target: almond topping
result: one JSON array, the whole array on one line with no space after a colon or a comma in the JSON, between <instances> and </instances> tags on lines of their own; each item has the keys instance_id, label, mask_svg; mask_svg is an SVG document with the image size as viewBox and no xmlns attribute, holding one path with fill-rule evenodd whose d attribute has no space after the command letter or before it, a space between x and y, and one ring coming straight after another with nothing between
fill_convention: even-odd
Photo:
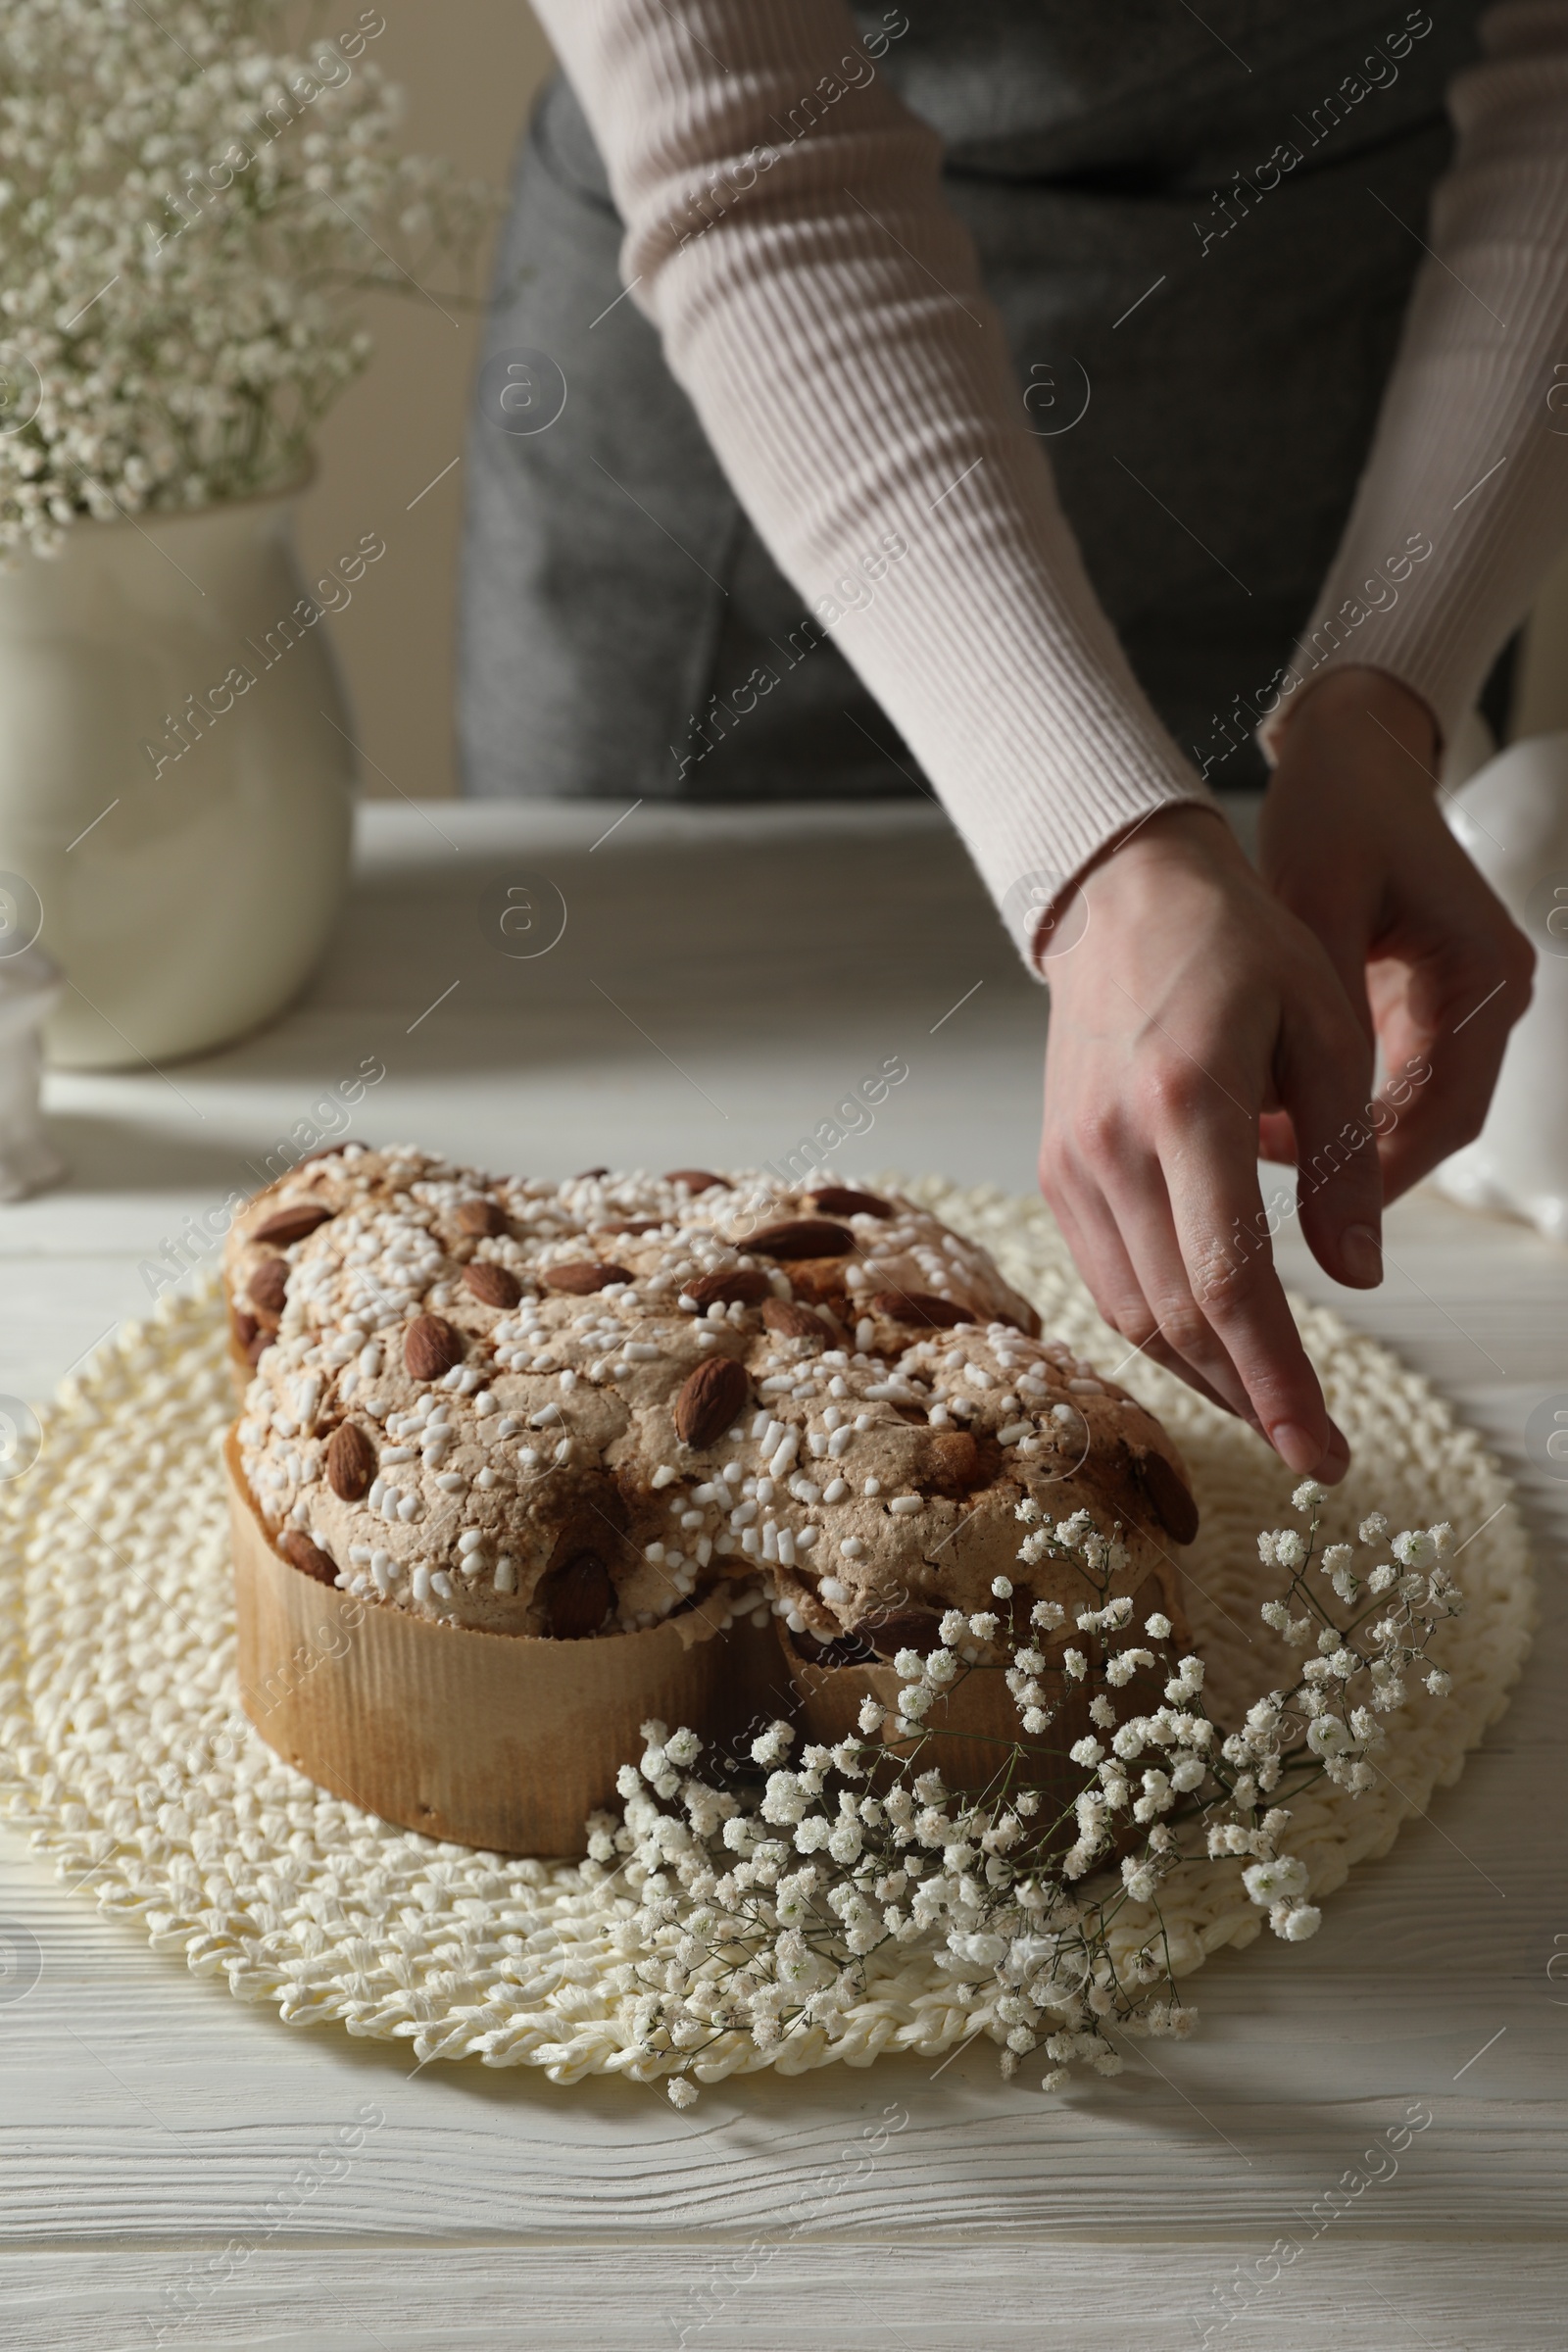
<instances>
[{"instance_id":1,"label":"almond topping","mask_svg":"<svg viewBox=\"0 0 1568 2352\"><path fill-rule=\"evenodd\" d=\"M614 1600L613 1586L599 1554L584 1550L542 1581L535 1602L545 1616L552 1639L570 1640L587 1638L600 1630Z\"/></svg>"},{"instance_id":2,"label":"almond topping","mask_svg":"<svg viewBox=\"0 0 1568 2352\"><path fill-rule=\"evenodd\" d=\"M744 1367L732 1357L716 1355L709 1357L690 1374L674 1401L673 1416L677 1435L685 1445L695 1449L706 1447L725 1433L750 1398L750 1383Z\"/></svg>"},{"instance_id":3,"label":"almond topping","mask_svg":"<svg viewBox=\"0 0 1568 2352\"><path fill-rule=\"evenodd\" d=\"M522 1295L520 1284L507 1268L489 1261L471 1261L464 1269L464 1282L468 1291L483 1303L497 1308L510 1309L517 1304Z\"/></svg>"},{"instance_id":4,"label":"almond topping","mask_svg":"<svg viewBox=\"0 0 1568 2352\"><path fill-rule=\"evenodd\" d=\"M405 1363L411 1377L418 1381L433 1381L440 1378L462 1360L465 1350L463 1339L450 1323L438 1316L424 1314L411 1324L405 1338L404 1349Z\"/></svg>"},{"instance_id":5,"label":"almond topping","mask_svg":"<svg viewBox=\"0 0 1568 2352\"><path fill-rule=\"evenodd\" d=\"M460 1203L455 1213L455 1223L462 1234L479 1237L495 1237L503 1235L509 1230L506 1214L497 1202L488 1199L470 1199Z\"/></svg>"},{"instance_id":6,"label":"almond topping","mask_svg":"<svg viewBox=\"0 0 1568 2352\"><path fill-rule=\"evenodd\" d=\"M1200 1515L1193 1495L1179 1475L1163 1455L1151 1449L1136 1460L1136 1468L1158 1522L1173 1541L1182 1545L1191 1544L1199 1531Z\"/></svg>"},{"instance_id":7,"label":"almond topping","mask_svg":"<svg viewBox=\"0 0 1568 2352\"><path fill-rule=\"evenodd\" d=\"M540 1278L547 1287L555 1291L584 1296L596 1293L615 1284L630 1283L634 1277L625 1269L615 1264L582 1260L544 1269Z\"/></svg>"},{"instance_id":8,"label":"almond topping","mask_svg":"<svg viewBox=\"0 0 1568 2352\"><path fill-rule=\"evenodd\" d=\"M761 1269L734 1268L696 1278L685 1286L681 1295L703 1309L713 1303L751 1303L773 1297L771 1279Z\"/></svg>"},{"instance_id":9,"label":"almond topping","mask_svg":"<svg viewBox=\"0 0 1568 2352\"><path fill-rule=\"evenodd\" d=\"M891 1219L896 1213L892 1204L873 1195L849 1188L831 1187L812 1193L810 1198L814 1206L823 1213L834 1216L865 1214L881 1219Z\"/></svg>"},{"instance_id":10,"label":"almond topping","mask_svg":"<svg viewBox=\"0 0 1568 2352\"><path fill-rule=\"evenodd\" d=\"M769 1297L761 1306L761 1320L766 1328L782 1337L814 1339L825 1344L828 1334L822 1319L809 1308Z\"/></svg>"},{"instance_id":11,"label":"almond topping","mask_svg":"<svg viewBox=\"0 0 1568 2352\"><path fill-rule=\"evenodd\" d=\"M289 1268L287 1261L280 1257L269 1257L261 1262L251 1274L247 1287L247 1295L259 1317L270 1320L274 1329L285 1304Z\"/></svg>"},{"instance_id":12,"label":"almond topping","mask_svg":"<svg viewBox=\"0 0 1568 2352\"><path fill-rule=\"evenodd\" d=\"M852 1253L856 1247L854 1236L842 1225L822 1220L801 1219L782 1222L764 1229L741 1245L754 1252L781 1259L794 1259L840 1256Z\"/></svg>"},{"instance_id":13,"label":"almond topping","mask_svg":"<svg viewBox=\"0 0 1568 2352\"><path fill-rule=\"evenodd\" d=\"M870 1312L918 1327L947 1328L975 1323L978 1319L972 1309L924 1292L884 1291L873 1295L867 1302Z\"/></svg>"},{"instance_id":14,"label":"almond topping","mask_svg":"<svg viewBox=\"0 0 1568 2352\"><path fill-rule=\"evenodd\" d=\"M300 1531L289 1528L277 1538L277 1548L284 1558L301 1573L325 1586L335 1587L338 1571L332 1559Z\"/></svg>"},{"instance_id":15,"label":"almond topping","mask_svg":"<svg viewBox=\"0 0 1568 2352\"><path fill-rule=\"evenodd\" d=\"M346 1421L334 1431L326 1448L326 1476L331 1489L342 1500L360 1500L368 1490L374 1478L377 1464L377 1451L368 1435L357 1424Z\"/></svg>"},{"instance_id":16,"label":"almond topping","mask_svg":"<svg viewBox=\"0 0 1568 2352\"><path fill-rule=\"evenodd\" d=\"M332 1209L317 1201L302 1201L274 1212L244 1237L250 1243L272 1243L282 1248L304 1239L335 1215Z\"/></svg>"}]
</instances>

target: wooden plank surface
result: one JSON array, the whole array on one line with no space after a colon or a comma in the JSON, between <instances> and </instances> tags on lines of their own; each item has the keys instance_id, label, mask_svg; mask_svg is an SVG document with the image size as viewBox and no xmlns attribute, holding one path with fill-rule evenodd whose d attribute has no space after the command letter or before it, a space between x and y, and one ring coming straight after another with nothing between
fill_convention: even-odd
<instances>
[{"instance_id":1,"label":"wooden plank surface","mask_svg":"<svg viewBox=\"0 0 1568 2352\"><path fill-rule=\"evenodd\" d=\"M1562 2342L1568 1990L1545 1974L1568 1940L1563 1876L1564 1487L1526 1458L1528 1415L1568 1380L1568 1252L1422 1194L1394 1213L1385 1289L1349 1301L1312 1268L1289 1223L1279 1246L1292 1280L1390 1342L1444 1389L1516 1471L1542 1554L1542 1633L1516 1703L1455 1788L1330 1904L1316 1941L1225 1955L1198 1978L1199 2037L1131 2051L1129 2075L1054 2100L998 2080L993 2053L722 2084L683 2117L646 2090L604 2081L563 2091L525 2071L414 2065L407 2051L281 2026L99 1918L8 1834L0 1838L0 1917L38 1980L0 1982L0 2253L8 2339L23 2345L650 2344L950 2346L1538 2346ZM500 1168L779 1158L888 1054L910 1074L833 1164L844 1175L893 1165L1031 1187L1045 1001L1012 961L959 849L930 810L638 813L594 849L616 810L368 809L357 890L333 955L303 1005L266 1036L173 1072L54 1077L50 1094L74 1174L66 1191L0 1213L0 1393L40 1396L106 1330L148 1304L146 1265L186 1216L221 1200L321 1093L369 1056L387 1064L351 1131L426 1142ZM565 894L566 934L536 963L511 964L487 942L486 909L516 875L542 877ZM1418 2100L1432 2117L1397 2165L1314 2230L1311 2212ZM317 2152L367 2106L379 2118L346 2169ZM191 2302L190 2277L228 2247L228 2278ZM867 2166L864 2135L891 2107L899 2128ZM1270 2244L1295 2237L1299 2255L1264 2287Z\"/></svg>"},{"instance_id":2,"label":"wooden plank surface","mask_svg":"<svg viewBox=\"0 0 1568 2352\"><path fill-rule=\"evenodd\" d=\"M632 2280L624 2250L588 2243L530 2249L480 2244L450 2252L331 2248L304 2263L291 2251L238 2248L217 2278L181 2250L0 2259L8 2342L18 2352L121 2352L149 2344L301 2352L373 2352L383 2346L547 2348L557 2352L654 2352L683 2344L699 2352L1189 2352L1269 2240L1259 2231L1255 2245L1093 2243L981 2252L964 2242L796 2244L768 2238L721 2249L640 2243ZM1233 2352L1560 2352L1568 2264L1559 2248L1516 2243L1477 2248L1447 2240L1413 2244L1319 2242L1239 2305L1241 2317L1208 2340ZM168 2319L170 2294L193 2300L199 2315L181 2330ZM886 2275L896 2267L900 2287L890 2303Z\"/></svg>"}]
</instances>

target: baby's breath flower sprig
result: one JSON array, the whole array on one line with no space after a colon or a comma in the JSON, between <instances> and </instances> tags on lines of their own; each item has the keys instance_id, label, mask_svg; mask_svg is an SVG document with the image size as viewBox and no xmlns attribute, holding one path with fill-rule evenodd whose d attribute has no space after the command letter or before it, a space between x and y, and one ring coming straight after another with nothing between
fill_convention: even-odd
<instances>
[{"instance_id":1,"label":"baby's breath flower sprig","mask_svg":"<svg viewBox=\"0 0 1568 2352\"><path fill-rule=\"evenodd\" d=\"M1306 1863L1286 1848L1292 1796L1324 1776L1357 1795L1373 1784L1383 1716L1404 1703L1412 1672L1439 1697L1448 1678L1426 1660L1432 1637L1462 1601L1444 1561L1452 1537L1446 1525L1393 1536L1382 1513L1361 1522L1357 1544L1318 1544L1324 1490L1306 1480L1292 1498L1306 1527L1262 1533L1259 1559L1287 1576L1285 1593L1262 1603L1263 1621L1293 1648L1313 1650L1291 1687L1268 1691L1228 1734L1208 1716L1201 1659L1171 1656L1172 1623L1158 1611L1136 1627L1132 1600L1112 1591L1127 1554L1085 1511L1052 1525L1030 1499L1020 1503L1022 1564L1068 1563L1084 1582L1086 1601L1072 1611L995 1579L992 1609L947 1612L931 1652L899 1651L895 1704L865 1698L857 1737L801 1747L795 1727L777 1720L751 1743L757 1778L731 1773L717 1786L695 1776L704 1743L692 1730L644 1725L645 1755L618 1775L624 1814L591 1821L589 1879L614 1866L632 1899L616 1933L626 1958L615 1979L643 2057L666 2062L669 2097L689 2106L704 2054L737 2032L767 2052L797 2036L851 2037L876 1956L922 1955L952 1981L942 1995L956 2032L990 2034L1007 2077L1032 2053L1047 2059L1042 2088L1060 2089L1076 2062L1112 2076L1126 2063L1112 2036L1186 2035L1196 2014L1179 2000L1160 1894L1177 1872L1233 1858L1248 1895L1286 1941L1304 1940L1319 1925ZM962 1748L927 1717L974 1674L1002 1675L1024 1736ZM938 1760L958 1752L966 1787L951 1789ZM1139 1704L1163 1670L1163 1704ZM1357 1547L1393 1556L1358 1566Z\"/></svg>"},{"instance_id":2,"label":"baby's breath flower sprig","mask_svg":"<svg viewBox=\"0 0 1568 2352\"><path fill-rule=\"evenodd\" d=\"M343 315L346 293L377 285L437 300L432 267L470 255L497 199L439 162L399 153L394 142L403 103L366 50L385 22L367 9L335 38L270 46L284 18L283 0L176 0L151 11L122 0L8 0L0 25L0 559L20 547L54 555L74 519L198 508L281 487L302 472L312 427L368 360L370 339ZM439 288L442 304L467 298Z\"/></svg>"}]
</instances>

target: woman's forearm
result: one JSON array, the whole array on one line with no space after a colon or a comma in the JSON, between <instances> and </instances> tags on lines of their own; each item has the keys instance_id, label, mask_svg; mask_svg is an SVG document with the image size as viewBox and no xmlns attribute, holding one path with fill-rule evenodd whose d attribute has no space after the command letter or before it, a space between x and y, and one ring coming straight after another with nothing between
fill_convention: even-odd
<instances>
[{"instance_id":1,"label":"woman's forearm","mask_svg":"<svg viewBox=\"0 0 1568 2352\"><path fill-rule=\"evenodd\" d=\"M1452 167L1435 191L1430 220L1407 223L1429 243L1371 451L1342 545L1294 659L1295 682L1265 735L1274 746L1319 679L1348 664L1377 667L1396 677L1424 700L1447 739L1472 707L1497 651L1526 613L1544 573L1568 541L1568 5L1526 0L1491 9L1481 23L1485 59L1455 80L1449 100L1459 138Z\"/></svg>"},{"instance_id":2,"label":"woman's forearm","mask_svg":"<svg viewBox=\"0 0 1568 2352\"><path fill-rule=\"evenodd\" d=\"M1026 956L1040 906L1109 841L1160 807L1208 797L1148 705L1090 585L1038 441L1030 436L999 318L981 290L971 243L942 196L939 141L898 102L838 0L538 0L540 13L596 132L628 231L622 265L739 497L776 561L888 711L943 797Z\"/></svg>"}]
</instances>

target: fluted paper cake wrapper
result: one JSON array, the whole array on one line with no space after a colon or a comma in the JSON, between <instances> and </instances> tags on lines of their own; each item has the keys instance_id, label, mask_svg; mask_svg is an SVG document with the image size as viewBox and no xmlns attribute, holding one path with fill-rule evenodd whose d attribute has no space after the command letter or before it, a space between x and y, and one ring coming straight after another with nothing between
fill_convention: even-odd
<instances>
[{"instance_id":1,"label":"fluted paper cake wrapper","mask_svg":"<svg viewBox=\"0 0 1568 2352\"><path fill-rule=\"evenodd\" d=\"M715 1639L724 1612L711 1598L649 1631L574 1641L493 1634L425 1620L310 1579L274 1551L245 1479L235 1434L225 1444L237 1613L237 1668L245 1713L269 1745L314 1782L384 1820L440 1838L504 1853L555 1856L582 1853L588 1813L615 1802L615 1772L642 1754L641 1725L651 1717L721 1740L740 1732L779 1680L771 1638L742 1622Z\"/></svg>"}]
</instances>

